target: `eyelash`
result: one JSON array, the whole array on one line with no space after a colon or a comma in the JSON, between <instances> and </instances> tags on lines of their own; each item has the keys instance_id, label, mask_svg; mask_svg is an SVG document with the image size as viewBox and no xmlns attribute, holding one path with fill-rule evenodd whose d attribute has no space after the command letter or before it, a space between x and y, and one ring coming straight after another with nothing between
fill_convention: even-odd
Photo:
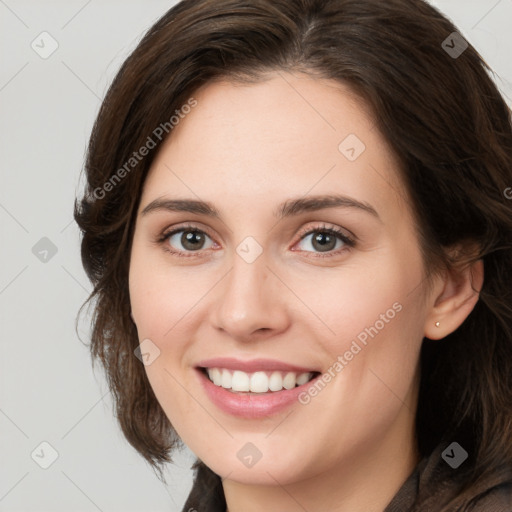
<instances>
[{"instance_id":1,"label":"eyelash","mask_svg":"<svg viewBox=\"0 0 512 512\"><path fill-rule=\"evenodd\" d=\"M306 228L299 233L299 238L296 243L300 242L308 235L320 232L335 236L343 242L346 246L334 251L328 252L324 254L320 253L312 253L318 258L322 258L338 256L341 253L352 249L356 244L355 240L348 236L338 228L334 227L328 227L324 224L313 228ZM206 235L213 238L208 232L191 224L187 224L178 227L168 232L164 232L157 238L156 243L163 245L168 241L170 237L177 233L184 231L191 231ZM176 251L169 248L169 243L163 249L175 256L188 258L191 257L197 257L201 251ZM313 251L303 251L308 253Z\"/></svg>"}]
</instances>

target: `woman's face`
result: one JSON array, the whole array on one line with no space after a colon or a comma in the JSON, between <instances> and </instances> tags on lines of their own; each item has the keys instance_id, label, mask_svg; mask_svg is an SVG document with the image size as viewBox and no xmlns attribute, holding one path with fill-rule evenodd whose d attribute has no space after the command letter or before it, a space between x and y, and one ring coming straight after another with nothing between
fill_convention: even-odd
<instances>
[{"instance_id":1,"label":"woman's face","mask_svg":"<svg viewBox=\"0 0 512 512\"><path fill-rule=\"evenodd\" d=\"M425 329L424 271L415 226L393 156L362 103L336 82L277 72L266 81L254 85L209 84L194 95L198 104L180 119L154 161L143 190L132 247L129 281L132 311L145 359L145 370L160 404L185 444L217 474L240 483L285 484L329 474L349 476L382 457L391 471L395 461L416 457L413 443L419 352ZM200 367L208 367L216 383L212 383Z\"/></svg>"}]
</instances>

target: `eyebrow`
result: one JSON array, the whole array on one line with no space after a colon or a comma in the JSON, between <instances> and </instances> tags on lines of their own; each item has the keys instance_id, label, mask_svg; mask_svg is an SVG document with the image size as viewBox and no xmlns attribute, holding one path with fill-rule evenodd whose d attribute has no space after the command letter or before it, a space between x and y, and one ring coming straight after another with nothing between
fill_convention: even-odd
<instances>
[{"instance_id":1,"label":"eyebrow","mask_svg":"<svg viewBox=\"0 0 512 512\"><path fill-rule=\"evenodd\" d=\"M346 196L340 195L318 195L305 197L290 199L279 205L277 209L273 212L274 216L280 219L308 212L312 212L329 208L345 208L356 209L370 214L381 221L379 214L369 203ZM151 212L160 211L164 211L185 212L208 216L214 218L220 219L221 216L218 210L210 203L205 201L190 199L181 199L159 198L154 200L150 203L141 211L140 216L145 216Z\"/></svg>"}]
</instances>

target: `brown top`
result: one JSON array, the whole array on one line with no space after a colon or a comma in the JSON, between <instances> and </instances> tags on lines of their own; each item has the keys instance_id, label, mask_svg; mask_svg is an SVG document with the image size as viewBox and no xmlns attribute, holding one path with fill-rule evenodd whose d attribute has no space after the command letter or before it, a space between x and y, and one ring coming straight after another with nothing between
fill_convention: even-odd
<instances>
[{"instance_id":1,"label":"brown top","mask_svg":"<svg viewBox=\"0 0 512 512\"><path fill-rule=\"evenodd\" d=\"M441 511L442 505L447 505L449 496L456 496L456 481L457 470L450 467L441 456L442 452L446 447L439 445L430 456L423 458L387 506L383 512L408 512L412 511L431 512ZM187 512L191 510L199 512L226 512L226 503L220 477L214 473L199 460L194 466L196 473L194 484L182 511ZM512 512L512 468L507 472L509 477L506 481L475 494L465 503L465 508L454 508L452 512ZM417 500L421 500L421 507L416 509L414 506Z\"/></svg>"}]
</instances>

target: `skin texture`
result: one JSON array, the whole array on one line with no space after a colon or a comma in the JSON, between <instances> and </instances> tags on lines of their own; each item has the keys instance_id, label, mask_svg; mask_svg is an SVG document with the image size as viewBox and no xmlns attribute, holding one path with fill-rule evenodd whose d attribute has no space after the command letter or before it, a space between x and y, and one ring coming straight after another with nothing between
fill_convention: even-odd
<instances>
[{"instance_id":1,"label":"skin texture","mask_svg":"<svg viewBox=\"0 0 512 512\"><path fill-rule=\"evenodd\" d=\"M398 173L398 165L363 104L340 83L276 71L257 84L209 83L194 95L199 104L176 126L156 157L144 186L139 213L154 199L167 197L199 199L213 203L222 219L184 212L158 211L138 216L132 246L129 283L133 318L141 341L149 337L161 353L145 370L158 399L174 428L191 450L222 478L229 512L323 510L382 511L420 460L413 431L419 378L418 361L423 336L439 340L457 328L474 308L483 279L482 262L460 273L447 272L436 278L433 289L427 294L416 228ZM365 328L372 326L397 302L403 307L307 405L296 403L278 415L255 420L234 417L218 409L204 393L193 366L209 357L234 357L245 360L263 357L327 371ZM380 218L355 208L324 209L279 220L272 214L279 204L292 198L335 193L342 194L373 205ZM162 243L155 242L164 231L190 223L207 234L202 250L187 250L180 241L182 233ZM324 227L335 227L358 238L352 249L339 241L325 252L313 244L313 237ZM337 148L349 134L356 134L367 148L352 162ZM250 235L264 252L251 264L237 254L237 246ZM249 441L263 454L254 467L246 468L236 454ZM182 258L165 251L165 247L193 255ZM317 230L300 241L300 229Z\"/></svg>"}]
</instances>

